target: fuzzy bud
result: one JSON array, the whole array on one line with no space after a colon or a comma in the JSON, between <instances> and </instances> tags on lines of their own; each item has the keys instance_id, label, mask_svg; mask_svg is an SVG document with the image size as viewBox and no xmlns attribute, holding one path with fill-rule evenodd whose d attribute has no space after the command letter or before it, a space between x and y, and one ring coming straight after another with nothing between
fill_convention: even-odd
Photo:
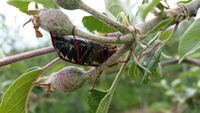
<instances>
[{"instance_id":1,"label":"fuzzy bud","mask_svg":"<svg viewBox=\"0 0 200 113\"><path fill-rule=\"evenodd\" d=\"M81 1L82 0L55 0L58 5L65 9L71 10L78 9L80 5Z\"/></svg>"},{"instance_id":2,"label":"fuzzy bud","mask_svg":"<svg viewBox=\"0 0 200 113\"><path fill-rule=\"evenodd\" d=\"M72 34L73 26L73 25L66 14L65 14L59 10L51 9L43 9L39 11L39 26L45 30L50 32L57 36L61 36L70 35Z\"/></svg>"},{"instance_id":3,"label":"fuzzy bud","mask_svg":"<svg viewBox=\"0 0 200 113\"><path fill-rule=\"evenodd\" d=\"M72 92L82 87L86 80L86 76L85 78L83 75L85 72L80 69L76 67L71 66L67 66L69 67L66 67L57 72L52 74L48 79L48 83L50 87L51 90L56 90L62 92Z\"/></svg>"}]
</instances>

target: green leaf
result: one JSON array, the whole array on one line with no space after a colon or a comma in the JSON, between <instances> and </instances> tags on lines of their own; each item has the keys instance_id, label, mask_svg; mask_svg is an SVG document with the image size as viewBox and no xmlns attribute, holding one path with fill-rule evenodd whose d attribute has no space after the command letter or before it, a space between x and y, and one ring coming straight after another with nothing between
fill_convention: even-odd
<instances>
[{"instance_id":1,"label":"green leaf","mask_svg":"<svg viewBox=\"0 0 200 113\"><path fill-rule=\"evenodd\" d=\"M160 40L161 38L161 41L163 41L167 40L170 36L172 32L172 30L168 29L166 30L163 32L162 32L161 36Z\"/></svg>"},{"instance_id":2,"label":"green leaf","mask_svg":"<svg viewBox=\"0 0 200 113\"><path fill-rule=\"evenodd\" d=\"M119 13L124 12L127 14L128 14L124 7L123 6L122 2L119 0L105 0L106 11L107 9L113 16L117 17Z\"/></svg>"},{"instance_id":3,"label":"green leaf","mask_svg":"<svg viewBox=\"0 0 200 113\"><path fill-rule=\"evenodd\" d=\"M177 1L178 4L183 3L188 3L192 1L193 0L177 0L178 2Z\"/></svg>"},{"instance_id":4,"label":"green leaf","mask_svg":"<svg viewBox=\"0 0 200 113\"><path fill-rule=\"evenodd\" d=\"M54 9L58 8L58 7L54 0L8 0L7 3L17 8L21 11L25 13L28 13L28 7L29 3L36 1L36 2L41 4L45 7L48 8L56 8Z\"/></svg>"},{"instance_id":5,"label":"green leaf","mask_svg":"<svg viewBox=\"0 0 200 113\"><path fill-rule=\"evenodd\" d=\"M28 96L33 86L33 82L39 77L41 72L41 68L37 68L37 69L31 71L24 74L14 81L9 87L3 95L3 97L0 106L0 113L27 113L27 104Z\"/></svg>"},{"instance_id":6,"label":"green leaf","mask_svg":"<svg viewBox=\"0 0 200 113\"><path fill-rule=\"evenodd\" d=\"M180 38L183 34L189 27L194 21L195 20L189 20L187 19L185 20L180 23L179 23L176 33L176 35L177 33Z\"/></svg>"},{"instance_id":7,"label":"green leaf","mask_svg":"<svg viewBox=\"0 0 200 113\"><path fill-rule=\"evenodd\" d=\"M96 32L105 33L116 32L116 30L110 26L94 17L95 16L85 16L82 20L84 26L91 32L98 31Z\"/></svg>"},{"instance_id":8,"label":"green leaf","mask_svg":"<svg viewBox=\"0 0 200 113\"><path fill-rule=\"evenodd\" d=\"M148 0L142 0L142 4L148 3L150 1Z\"/></svg>"},{"instance_id":9,"label":"green leaf","mask_svg":"<svg viewBox=\"0 0 200 113\"><path fill-rule=\"evenodd\" d=\"M28 7L29 3L33 0L8 0L8 2L7 3L17 8L21 11L27 13L28 11Z\"/></svg>"},{"instance_id":10,"label":"green leaf","mask_svg":"<svg viewBox=\"0 0 200 113\"><path fill-rule=\"evenodd\" d=\"M102 91L96 89L92 89L90 92L89 96L88 97L88 104L90 108L90 112L93 113L95 113L97 109L100 102L108 92Z\"/></svg>"},{"instance_id":11,"label":"green leaf","mask_svg":"<svg viewBox=\"0 0 200 113\"><path fill-rule=\"evenodd\" d=\"M166 19L162 21L157 25L154 27L152 27L154 28L147 33L147 34L151 34L156 33L156 32L161 30L161 29L166 27L170 25L172 23L173 19L174 18L169 18L167 19Z\"/></svg>"},{"instance_id":12,"label":"green leaf","mask_svg":"<svg viewBox=\"0 0 200 113\"><path fill-rule=\"evenodd\" d=\"M136 64L132 59L132 61L128 70L128 73L130 77L132 83L134 83L136 85L140 85L143 78L142 77L144 76L144 72L146 72L146 71L142 69L142 68L137 65L139 64Z\"/></svg>"},{"instance_id":13,"label":"green leaf","mask_svg":"<svg viewBox=\"0 0 200 113\"><path fill-rule=\"evenodd\" d=\"M103 99L101 101L97 109L96 113L107 113L109 109L110 104L112 99L113 93L107 93Z\"/></svg>"},{"instance_id":14,"label":"green leaf","mask_svg":"<svg viewBox=\"0 0 200 113\"><path fill-rule=\"evenodd\" d=\"M196 51L200 48L200 37L199 39L200 33L200 19L198 19L192 23L186 31L185 31L180 40L178 51L179 56L180 54L181 59L182 59L187 56L195 52Z\"/></svg>"},{"instance_id":15,"label":"green leaf","mask_svg":"<svg viewBox=\"0 0 200 113\"><path fill-rule=\"evenodd\" d=\"M142 11L141 12L142 19L145 20L145 19L149 12L153 10L153 8L159 4L160 0L153 0L147 4L145 4Z\"/></svg>"},{"instance_id":16,"label":"green leaf","mask_svg":"<svg viewBox=\"0 0 200 113\"><path fill-rule=\"evenodd\" d=\"M13 68L17 70L22 73L26 71L27 69L28 71L28 68L26 64L22 61L23 62L18 62L11 64L10 63L11 68Z\"/></svg>"},{"instance_id":17,"label":"green leaf","mask_svg":"<svg viewBox=\"0 0 200 113\"><path fill-rule=\"evenodd\" d=\"M157 51L153 56L150 61L147 65L147 69L151 71L151 72L155 71L155 70L157 67L160 60L161 50L160 49L158 50ZM142 82L147 82L149 78L150 75L151 74L145 71L144 76Z\"/></svg>"},{"instance_id":18,"label":"green leaf","mask_svg":"<svg viewBox=\"0 0 200 113\"><path fill-rule=\"evenodd\" d=\"M131 62L128 72L129 72L129 76L133 78L134 79L138 77L136 76L139 76L141 72L140 71L138 66L135 62Z\"/></svg>"},{"instance_id":19,"label":"green leaf","mask_svg":"<svg viewBox=\"0 0 200 113\"><path fill-rule=\"evenodd\" d=\"M101 101L97 109L96 113L107 113L109 109L112 98L116 89L121 78L121 76L126 67L126 64L122 64L122 65L115 78L115 79L112 84L109 90L109 91ZM126 59L128 59L130 57L131 53L130 51Z\"/></svg>"},{"instance_id":20,"label":"green leaf","mask_svg":"<svg viewBox=\"0 0 200 113\"><path fill-rule=\"evenodd\" d=\"M58 7L57 3L53 0L38 0L36 1L44 6L44 7L49 8L58 9Z\"/></svg>"}]
</instances>

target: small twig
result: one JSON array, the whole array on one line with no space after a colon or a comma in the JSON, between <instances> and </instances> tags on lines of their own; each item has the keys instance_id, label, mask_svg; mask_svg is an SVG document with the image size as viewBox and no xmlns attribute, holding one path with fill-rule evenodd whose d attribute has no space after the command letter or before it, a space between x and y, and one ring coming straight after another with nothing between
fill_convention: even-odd
<instances>
[{"instance_id":1,"label":"small twig","mask_svg":"<svg viewBox=\"0 0 200 113\"><path fill-rule=\"evenodd\" d=\"M189 16L195 16L196 15L198 10L200 7L200 0L195 0L191 2L185 5L184 5L187 10Z\"/></svg>"},{"instance_id":2,"label":"small twig","mask_svg":"<svg viewBox=\"0 0 200 113\"><path fill-rule=\"evenodd\" d=\"M162 67L170 65L178 64L179 60L180 59L172 59L170 60L166 60L161 62L161 65ZM180 63L184 63L194 65L200 67L200 60L194 59L185 59Z\"/></svg>"},{"instance_id":3,"label":"small twig","mask_svg":"<svg viewBox=\"0 0 200 113\"><path fill-rule=\"evenodd\" d=\"M128 33L129 31L127 27L123 25L112 20L106 16L98 12L84 3L82 2L81 1L80 6L79 8L93 15L97 18L111 26L123 33Z\"/></svg>"},{"instance_id":4,"label":"small twig","mask_svg":"<svg viewBox=\"0 0 200 113\"><path fill-rule=\"evenodd\" d=\"M43 74L50 68L59 62L61 59L59 57L55 59L47 64L41 68L41 70L39 74L42 75ZM41 82L45 80L47 78L45 77L41 77L34 82L32 83L35 85L36 85Z\"/></svg>"},{"instance_id":5,"label":"small twig","mask_svg":"<svg viewBox=\"0 0 200 113\"><path fill-rule=\"evenodd\" d=\"M115 32L113 33L108 33L103 36L107 37L121 37L123 34L120 32Z\"/></svg>"},{"instance_id":6,"label":"small twig","mask_svg":"<svg viewBox=\"0 0 200 113\"><path fill-rule=\"evenodd\" d=\"M75 35L81 37L81 38L97 42L107 43L112 44L116 44L129 43L134 39L131 34L123 35L119 35L119 37L108 37L100 36L89 33L84 32L76 28L75 27L74 34Z\"/></svg>"},{"instance_id":7,"label":"small twig","mask_svg":"<svg viewBox=\"0 0 200 113\"><path fill-rule=\"evenodd\" d=\"M44 66L42 70L44 70L42 72L44 73L45 72L51 67L60 61L61 59L59 57L55 59L46 65Z\"/></svg>"},{"instance_id":8,"label":"small twig","mask_svg":"<svg viewBox=\"0 0 200 113\"><path fill-rule=\"evenodd\" d=\"M177 16L181 16L184 18L180 19L180 18L176 21L180 21L179 22L183 20L188 17L191 17L196 16L198 10L200 6L200 2L199 0L195 0L191 2L186 4L179 4L179 6L173 9L169 9L165 11L165 14L167 17L172 16L176 17Z\"/></svg>"},{"instance_id":9,"label":"small twig","mask_svg":"<svg viewBox=\"0 0 200 113\"><path fill-rule=\"evenodd\" d=\"M113 81L112 85L110 89L110 92L114 93L114 91L116 88L119 81L121 77L122 73L126 67L127 62L123 62L125 63L122 63L120 70L118 72L116 77L115 78L114 83ZM130 59L131 55L132 52L129 52L126 59L128 61Z\"/></svg>"},{"instance_id":10,"label":"small twig","mask_svg":"<svg viewBox=\"0 0 200 113\"><path fill-rule=\"evenodd\" d=\"M179 25L179 21L178 23L176 23L174 28L172 32L168 38L168 40L167 38L161 46L162 48L165 44L166 46L166 42L167 44L172 38L172 36L173 38L175 34Z\"/></svg>"},{"instance_id":11,"label":"small twig","mask_svg":"<svg viewBox=\"0 0 200 113\"><path fill-rule=\"evenodd\" d=\"M108 106L110 106L111 101L116 89L121 78L124 70L125 70L126 66L127 63L125 62L121 65L120 69L117 74L109 90L108 94L110 94L110 97L108 101L109 101L107 105ZM131 53L130 51L126 59L127 60L128 60L131 54ZM106 111L108 111L108 108L110 107L107 107Z\"/></svg>"},{"instance_id":12,"label":"small twig","mask_svg":"<svg viewBox=\"0 0 200 113\"><path fill-rule=\"evenodd\" d=\"M30 58L43 55L55 52L55 49L52 47L46 47L48 48L44 48L31 51L15 55L6 57L6 58L0 60L0 67L3 66L16 62Z\"/></svg>"}]
</instances>

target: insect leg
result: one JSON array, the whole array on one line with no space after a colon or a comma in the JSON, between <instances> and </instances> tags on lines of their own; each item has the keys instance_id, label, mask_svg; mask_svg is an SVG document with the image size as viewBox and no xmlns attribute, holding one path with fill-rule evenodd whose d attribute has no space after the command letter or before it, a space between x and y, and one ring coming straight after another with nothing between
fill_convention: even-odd
<instances>
[{"instance_id":1,"label":"insect leg","mask_svg":"<svg viewBox=\"0 0 200 113\"><path fill-rule=\"evenodd\" d=\"M79 44L80 44L78 41L74 40L74 45L76 50L77 56L76 61L78 64L82 64L83 63L80 59L80 48ZM74 30L75 32L75 27L74 25L72 32L72 34L75 40L76 37L75 36Z\"/></svg>"}]
</instances>

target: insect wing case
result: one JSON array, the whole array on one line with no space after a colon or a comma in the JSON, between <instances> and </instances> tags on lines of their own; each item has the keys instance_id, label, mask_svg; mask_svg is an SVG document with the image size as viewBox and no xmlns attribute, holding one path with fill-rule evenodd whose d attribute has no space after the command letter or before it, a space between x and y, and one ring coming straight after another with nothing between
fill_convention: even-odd
<instances>
[{"instance_id":1,"label":"insect wing case","mask_svg":"<svg viewBox=\"0 0 200 113\"><path fill-rule=\"evenodd\" d=\"M53 44L57 51L60 57L64 60L72 63L85 65L92 66L97 66L104 62L106 60L113 54L116 52L116 46L112 45L103 44L90 41L81 39L82 38L75 38L71 36L67 36L63 37L51 37L54 38L53 43Z\"/></svg>"}]
</instances>

